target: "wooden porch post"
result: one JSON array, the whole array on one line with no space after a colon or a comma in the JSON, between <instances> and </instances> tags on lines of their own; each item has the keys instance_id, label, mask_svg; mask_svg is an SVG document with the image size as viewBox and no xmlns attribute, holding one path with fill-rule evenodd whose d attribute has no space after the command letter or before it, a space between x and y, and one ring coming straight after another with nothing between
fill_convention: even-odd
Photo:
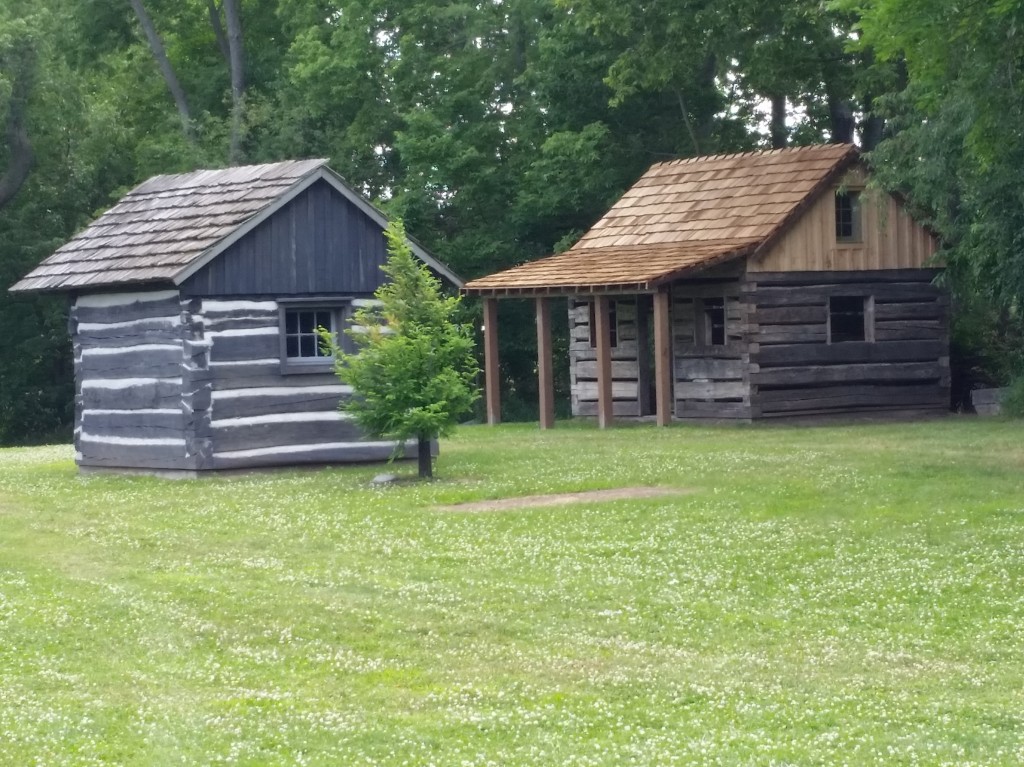
<instances>
[{"instance_id":1,"label":"wooden porch post","mask_svg":"<svg viewBox=\"0 0 1024 767\"><path fill-rule=\"evenodd\" d=\"M656 395L656 410L657 426L667 426L672 420L671 372L671 336L670 313L670 295L667 289L663 289L654 294L655 377Z\"/></svg>"},{"instance_id":2,"label":"wooden porch post","mask_svg":"<svg viewBox=\"0 0 1024 767\"><path fill-rule=\"evenodd\" d=\"M497 298L484 298L484 338L485 396L488 425L495 425L501 422L500 408L500 383L497 332Z\"/></svg>"},{"instance_id":3,"label":"wooden porch post","mask_svg":"<svg viewBox=\"0 0 1024 767\"><path fill-rule=\"evenodd\" d=\"M537 360L539 399L540 423L540 429L549 429L553 427L555 421L554 408L554 392L550 316L550 306L549 299L542 297L536 297Z\"/></svg>"},{"instance_id":4,"label":"wooden porch post","mask_svg":"<svg viewBox=\"0 0 1024 767\"><path fill-rule=\"evenodd\" d=\"M597 416L599 428L606 428L612 424L613 418L612 383L611 351L610 346L610 323L609 300L605 295L595 296L595 318L598 388Z\"/></svg>"}]
</instances>

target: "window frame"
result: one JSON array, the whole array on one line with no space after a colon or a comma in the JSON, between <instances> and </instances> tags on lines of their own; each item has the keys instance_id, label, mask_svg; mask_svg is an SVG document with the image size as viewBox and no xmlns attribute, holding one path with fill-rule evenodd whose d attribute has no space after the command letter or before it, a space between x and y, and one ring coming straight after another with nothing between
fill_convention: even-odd
<instances>
[{"instance_id":1,"label":"window frame","mask_svg":"<svg viewBox=\"0 0 1024 767\"><path fill-rule=\"evenodd\" d=\"M278 299L279 320L278 325L280 369L281 375L304 374L319 374L333 371L334 356L298 357L289 357L287 353L287 317L289 312L306 311L329 312L331 316L332 330L342 350L347 352L351 350L351 341L343 332L346 322L350 319L353 297L313 297Z\"/></svg>"},{"instance_id":2,"label":"window frame","mask_svg":"<svg viewBox=\"0 0 1024 767\"><path fill-rule=\"evenodd\" d=\"M728 296L707 296L695 298L693 302L695 315L694 320L694 344L699 347L708 348L725 347L729 345ZM714 321L708 317L710 311L721 311L721 319L722 339L721 343L714 343ZM720 305L708 306L712 302L720 303Z\"/></svg>"},{"instance_id":3,"label":"window frame","mask_svg":"<svg viewBox=\"0 0 1024 767\"><path fill-rule=\"evenodd\" d=\"M874 296L861 294L837 294L828 296L826 327L826 341L828 345L852 343L871 343L875 342L874 301ZM862 338L836 339L834 335L834 329L833 316L838 313L833 310L833 303L834 299L851 300L857 299L861 300Z\"/></svg>"},{"instance_id":4,"label":"window frame","mask_svg":"<svg viewBox=\"0 0 1024 767\"><path fill-rule=\"evenodd\" d=\"M864 243L863 228L863 207L862 190L858 188L835 191L834 212L835 240L838 245L860 245ZM844 214L843 205L844 200L849 201L850 235L842 235L840 231L841 223L841 218Z\"/></svg>"}]
</instances>

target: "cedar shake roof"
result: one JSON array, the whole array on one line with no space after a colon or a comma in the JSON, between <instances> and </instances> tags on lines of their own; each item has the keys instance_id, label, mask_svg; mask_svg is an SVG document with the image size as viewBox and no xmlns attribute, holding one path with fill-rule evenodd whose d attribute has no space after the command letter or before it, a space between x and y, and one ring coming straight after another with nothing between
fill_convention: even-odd
<instances>
[{"instance_id":1,"label":"cedar shake roof","mask_svg":"<svg viewBox=\"0 0 1024 767\"><path fill-rule=\"evenodd\" d=\"M654 164L569 251L468 282L465 289L471 295L493 295L546 292L578 292L649 289L685 274L760 250L780 235L821 192L858 158L857 148L846 143L724 155L700 157Z\"/></svg>"},{"instance_id":2,"label":"cedar shake roof","mask_svg":"<svg viewBox=\"0 0 1024 767\"><path fill-rule=\"evenodd\" d=\"M82 292L101 287L116 287L152 283L181 283L213 258L320 178L326 181L384 227L387 218L327 167L325 159L312 159L156 176L142 183L12 287L11 291L66 290ZM412 250L429 266L459 286L462 281L411 239Z\"/></svg>"}]
</instances>

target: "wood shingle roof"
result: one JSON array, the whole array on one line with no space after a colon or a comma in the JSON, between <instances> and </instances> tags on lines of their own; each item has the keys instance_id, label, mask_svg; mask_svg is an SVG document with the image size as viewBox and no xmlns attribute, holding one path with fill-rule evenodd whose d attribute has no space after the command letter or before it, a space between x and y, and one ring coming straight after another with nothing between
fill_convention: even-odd
<instances>
[{"instance_id":1,"label":"wood shingle roof","mask_svg":"<svg viewBox=\"0 0 1024 767\"><path fill-rule=\"evenodd\" d=\"M838 175L856 161L859 154L853 145L834 144L727 155L707 156L654 164L569 251L471 281L465 287L469 294L492 295L539 292L648 289L693 270L754 252L778 236Z\"/></svg>"},{"instance_id":2,"label":"wood shingle roof","mask_svg":"<svg viewBox=\"0 0 1024 767\"><path fill-rule=\"evenodd\" d=\"M386 217L328 168L324 159L310 159L152 177L133 189L112 207L12 287L11 291L63 290L84 292L95 288L171 282L177 285L316 180L324 179L384 228L387 224ZM463 282L415 241L409 240L414 252L429 266L459 286Z\"/></svg>"}]
</instances>

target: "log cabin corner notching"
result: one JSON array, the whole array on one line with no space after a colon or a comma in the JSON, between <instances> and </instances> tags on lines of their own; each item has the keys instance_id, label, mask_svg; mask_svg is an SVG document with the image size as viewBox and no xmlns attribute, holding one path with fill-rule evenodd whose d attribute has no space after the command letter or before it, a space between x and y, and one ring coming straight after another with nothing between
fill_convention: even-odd
<instances>
[{"instance_id":1,"label":"log cabin corner notching","mask_svg":"<svg viewBox=\"0 0 1024 767\"><path fill-rule=\"evenodd\" d=\"M156 177L142 183L14 286L13 291L59 291L71 294L69 326L73 344L76 387L75 450L79 468L139 469L184 473L278 465L383 460L391 454L395 443L368 440L337 409L342 398L350 394L332 373L332 360L322 355L314 331L320 325L340 332L354 307L371 300L384 278L386 218L318 159ZM416 255L441 277L460 287L460 279L415 242L409 241Z\"/></svg>"},{"instance_id":2,"label":"log cabin corner notching","mask_svg":"<svg viewBox=\"0 0 1024 767\"><path fill-rule=\"evenodd\" d=\"M570 251L472 281L463 292L484 298L486 393L489 423L500 421L497 372L497 300L516 296L536 300L542 428L553 424L549 297L568 296L573 416L596 416L602 427L617 417L655 416L659 425L674 420L739 420L868 412L935 413L949 410L948 297L934 282L937 239L910 218L897 198L866 188L868 172L853 145L824 145L664 162L653 166Z\"/></svg>"}]
</instances>

